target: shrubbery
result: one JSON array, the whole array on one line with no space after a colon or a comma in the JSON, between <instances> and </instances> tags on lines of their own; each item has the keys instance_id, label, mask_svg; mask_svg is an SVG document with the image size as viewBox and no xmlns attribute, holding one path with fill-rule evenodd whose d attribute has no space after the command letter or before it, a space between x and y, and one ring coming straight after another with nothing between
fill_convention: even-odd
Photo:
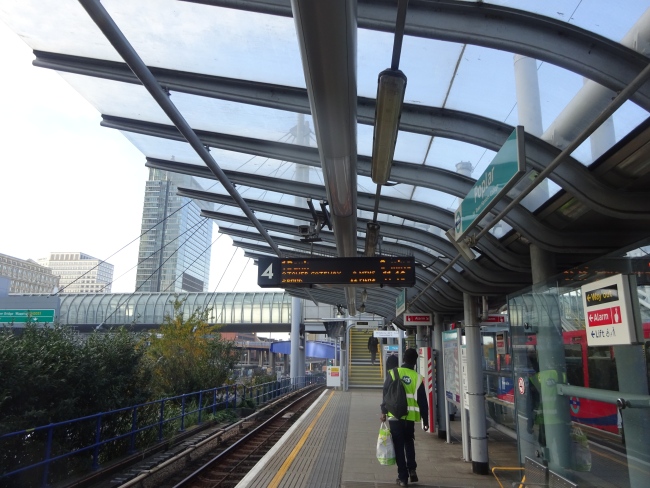
<instances>
[{"instance_id":1,"label":"shrubbery","mask_svg":"<svg viewBox=\"0 0 650 488\"><path fill-rule=\"evenodd\" d=\"M142 360L143 350L138 346L140 338L121 329L108 334L93 334L85 340L69 328L57 325L48 328L29 324L21 335L15 334L9 327L0 331L0 434L34 427L89 415L147 401L151 396L152 375Z\"/></svg>"},{"instance_id":2,"label":"shrubbery","mask_svg":"<svg viewBox=\"0 0 650 488\"><path fill-rule=\"evenodd\" d=\"M157 397L172 396L220 386L226 382L237 361L237 354L233 342L222 340L217 326L210 326L207 321L208 310L195 310L185 319L182 310L183 301L175 300L174 305L174 316L167 315L157 334L153 334L148 340L149 345L145 349L146 357L153 371L153 381L152 386Z\"/></svg>"},{"instance_id":3,"label":"shrubbery","mask_svg":"<svg viewBox=\"0 0 650 488\"><path fill-rule=\"evenodd\" d=\"M134 334L121 328L104 333L78 334L68 327L28 325L20 335L10 328L0 329L0 435L93 415L168 397L201 391L221 386L227 381L238 357L233 342L222 341L217 328L207 324L207 310L196 310L185 318L182 301L175 300L173 316L167 316L160 328L150 334ZM95 442L97 431L95 418L56 428L53 434L50 458L81 449L79 453L49 466L48 481L55 482L91 469L92 451L84 449ZM47 441L47 430L27 433L4 440L0 446L0 474L42 461ZM130 409L101 417L101 438L108 439L122 435L131 429L134 413ZM126 453L129 448L129 436L101 447L100 455L102 463ZM139 425L155 425L159 417L158 404L137 409ZM221 406L204 412L203 420L233 421L234 412ZM10 486L28 486L40 479L40 472L36 470L12 477ZM142 447L158 440L157 429L137 433L137 446ZM174 402L167 402L165 418L179 418L181 407ZM163 438L175 434L179 427L175 421L164 424ZM196 410L200 395L187 397L186 411ZM185 426L192 425L199 413L192 413L184 417Z\"/></svg>"}]
</instances>

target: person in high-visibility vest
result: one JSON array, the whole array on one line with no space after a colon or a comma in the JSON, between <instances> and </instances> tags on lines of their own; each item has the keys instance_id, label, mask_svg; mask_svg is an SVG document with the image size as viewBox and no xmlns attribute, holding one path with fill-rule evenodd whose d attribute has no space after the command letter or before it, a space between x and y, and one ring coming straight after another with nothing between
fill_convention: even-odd
<instances>
[{"instance_id":1,"label":"person in high-visibility vest","mask_svg":"<svg viewBox=\"0 0 650 488\"><path fill-rule=\"evenodd\" d=\"M397 485L402 486L408 486L409 478L411 482L418 482L418 477L416 471L417 465L415 457L414 429L415 423L421 421L425 431L429 430L428 417L428 405L426 391L422 377L414 370L418 357L417 350L410 348L403 353L404 364L396 369L406 391L408 411L406 415L400 418L396 418L389 413L382 401L380 420L383 422L388 420L395 451L398 474ZM392 369L386 378L383 389L385 395L393 379Z\"/></svg>"}]
</instances>

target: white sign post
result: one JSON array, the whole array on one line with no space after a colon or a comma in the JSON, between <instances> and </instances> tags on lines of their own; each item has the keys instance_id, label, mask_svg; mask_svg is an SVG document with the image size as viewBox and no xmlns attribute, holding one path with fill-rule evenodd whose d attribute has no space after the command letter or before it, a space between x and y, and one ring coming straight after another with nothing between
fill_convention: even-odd
<instances>
[{"instance_id":1,"label":"white sign post","mask_svg":"<svg viewBox=\"0 0 650 488\"><path fill-rule=\"evenodd\" d=\"M373 331L373 336L377 338L398 338L399 336L399 331L395 330L377 330Z\"/></svg>"},{"instance_id":2,"label":"white sign post","mask_svg":"<svg viewBox=\"0 0 650 488\"><path fill-rule=\"evenodd\" d=\"M327 366L327 387L341 387L341 368L338 366Z\"/></svg>"},{"instance_id":3,"label":"white sign post","mask_svg":"<svg viewBox=\"0 0 650 488\"><path fill-rule=\"evenodd\" d=\"M584 309L587 340L588 346L628 345L637 341L634 324L634 316L631 301L629 282L627 276L619 274L581 287L583 305Z\"/></svg>"}]
</instances>

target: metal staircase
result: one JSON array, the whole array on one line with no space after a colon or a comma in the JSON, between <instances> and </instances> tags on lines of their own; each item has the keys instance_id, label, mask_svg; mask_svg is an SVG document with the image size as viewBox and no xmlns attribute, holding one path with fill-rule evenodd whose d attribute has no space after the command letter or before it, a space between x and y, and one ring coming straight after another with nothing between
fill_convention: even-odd
<instances>
[{"instance_id":1,"label":"metal staircase","mask_svg":"<svg viewBox=\"0 0 650 488\"><path fill-rule=\"evenodd\" d=\"M380 344L375 365L371 365L370 353L367 346L368 340L373 331L365 329L357 329L353 327L350 331L350 337L348 350L349 358L348 387L353 388L382 388L384 381L384 370L382 360L382 355L380 351L381 343Z\"/></svg>"}]
</instances>

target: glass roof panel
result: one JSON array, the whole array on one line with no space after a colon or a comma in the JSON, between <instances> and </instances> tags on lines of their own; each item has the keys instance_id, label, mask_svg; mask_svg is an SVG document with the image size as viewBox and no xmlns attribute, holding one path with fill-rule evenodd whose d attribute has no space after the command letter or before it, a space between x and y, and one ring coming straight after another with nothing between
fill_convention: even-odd
<instances>
[{"instance_id":1,"label":"glass roof panel","mask_svg":"<svg viewBox=\"0 0 650 488\"><path fill-rule=\"evenodd\" d=\"M195 129L237 135L292 144L310 145L309 140L301 141L295 136L298 119L298 114L286 111L227 101L175 92L172 92L172 100L188 122ZM314 125L311 115L304 115L304 120L309 126L312 133Z\"/></svg>"},{"instance_id":2,"label":"glass roof panel","mask_svg":"<svg viewBox=\"0 0 650 488\"><path fill-rule=\"evenodd\" d=\"M442 106L451 81L457 60L462 50L462 45L453 43L404 35L399 68L407 77L405 102L433 106ZM375 99L379 73L391 66L394 35L390 33L359 29L358 34L358 96Z\"/></svg>"},{"instance_id":3,"label":"glass roof panel","mask_svg":"<svg viewBox=\"0 0 650 488\"><path fill-rule=\"evenodd\" d=\"M300 87L305 87L304 77L293 19L238 10L170 0L140 0L136 2L120 0L106 0L107 10L147 65L207 74Z\"/></svg>"},{"instance_id":4,"label":"glass roof panel","mask_svg":"<svg viewBox=\"0 0 650 488\"><path fill-rule=\"evenodd\" d=\"M424 163L431 138L427 136L410 132L398 131L398 135L395 150L394 159L398 161L420 163Z\"/></svg>"},{"instance_id":5,"label":"glass roof panel","mask_svg":"<svg viewBox=\"0 0 650 488\"><path fill-rule=\"evenodd\" d=\"M0 16L32 49L116 61L121 61L120 57L77 0L9 0L3 1L0 10Z\"/></svg>"},{"instance_id":6,"label":"glass roof panel","mask_svg":"<svg viewBox=\"0 0 650 488\"><path fill-rule=\"evenodd\" d=\"M516 106L513 70L513 53L501 51L471 45L467 45L462 55L447 102L447 108L478 114L499 121L505 121Z\"/></svg>"},{"instance_id":7,"label":"glass roof panel","mask_svg":"<svg viewBox=\"0 0 650 488\"><path fill-rule=\"evenodd\" d=\"M432 189L421 187L415 187L412 198L412 200L437 206L446 210L454 211L458 205L456 197L443 192Z\"/></svg>"},{"instance_id":8,"label":"glass roof panel","mask_svg":"<svg viewBox=\"0 0 650 488\"><path fill-rule=\"evenodd\" d=\"M394 160L406 162L419 163L423 162L427 153L430 137L418 134L412 132L398 131L398 135L395 149ZM361 155L372 156L372 150L374 126L362 124L357 124L357 152Z\"/></svg>"},{"instance_id":9,"label":"glass roof panel","mask_svg":"<svg viewBox=\"0 0 650 488\"><path fill-rule=\"evenodd\" d=\"M172 125L171 121L149 93L144 86L120 82L63 72L58 73L102 114L117 116L167 125Z\"/></svg>"},{"instance_id":10,"label":"glass roof panel","mask_svg":"<svg viewBox=\"0 0 650 488\"><path fill-rule=\"evenodd\" d=\"M120 0L103 0L103 4L119 28L147 65L185 71L280 84L304 88L305 84L293 19L172 0L140 0L136 2ZM34 49L114 61L122 60L82 7L77 0L11 0L3 3L2 18ZM47 21L43 21L43 12L47 12Z\"/></svg>"},{"instance_id":11,"label":"glass roof panel","mask_svg":"<svg viewBox=\"0 0 650 488\"><path fill-rule=\"evenodd\" d=\"M583 0L546 0L542 2L523 2L519 0L486 0L487 3L525 10L566 22L596 33L615 41L619 42L632 26L635 20L639 18L649 7L647 0L627 0L621 8L613 8L612 0L591 0L587 2Z\"/></svg>"},{"instance_id":12,"label":"glass roof panel","mask_svg":"<svg viewBox=\"0 0 650 488\"><path fill-rule=\"evenodd\" d=\"M394 185L386 185L382 186L381 191L381 196L385 197L396 198L402 200L411 200L412 198L414 187L408 184L400 184L402 183Z\"/></svg>"},{"instance_id":13,"label":"glass roof panel","mask_svg":"<svg viewBox=\"0 0 650 488\"><path fill-rule=\"evenodd\" d=\"M260 211L255 211L256 217L261 221L271 221L276 223L289 225L293 226L297 222L293 219L279 215L271 214ZM215 207L215 211L220 213L242 217L246 217L244 213L238 206L219 205ZM226 221L217 219L216 221L220 224L226 225ZM254 228L252 223L246 227ZM235 225L235 224L228 223L228 224Z\"/></svg>"},{"instance_id":14,"label":"glass roof panel","mask_svg":"<svg viewBox=\"0 0 650 488\"><path fill-rule=\"evenodd\" d=\"M323 186L322 171L320 167L307 167L299 164L230 151L212 148L211 153L218 165L223 169L272 177L288 179L293 179L298 168L302 168L307 171L308 177L306 181ZM121 131L145 156L160 159L204 166L205 164L188 143L139 134Z\"/></svg>"},{"instance_id":15,"label":"glass roof panel","mask_svg":"<svg viewBox=\"0 0 650 488\"><path fill-rule=\"evenodd\" d=\"M284 194L268 190L245 186L246 185L237 185L237 189L239 193L243 198L262 202L266 202L296 207L296 197L292 195ZM228 195L223 188L215 188L211 192L220 195ZM309 209L308 208L305 204L305 209Z\"/></svg>"},{"instance_id":16,"label":"glass roof panel","mask_svg":"<svg viewBox=\"0 0 650 488\"><path fill-rule=\"evenodd\" d=\"M171 100L193 129L229 134L240 135L260 139L294 144L299 142L295 136L295 129L298 119L298 114L290 112L176 92L171 92ZM66 73L60 74L101 113L150 122L171 125L171 121L143 86ZM313 121L310 115L304 115L304 121L313 129Z\"/></svg>"},{"instance_id":17,"label":"glass roof panel","mask_svg":"<svg viewBox=\"0 0 650 488\"><path fill-rule=\"evenodd\" d=\"M457 172L457 164L461 162L468 162L472 163L473 172L470 176L476 179L493 159L497 152L475 145L460 141L439 137L435 137L427 156L426 165L433 166L442 168L452 172ZM484 169L479 172L476 170L481 167Z\"/></svg>"},{"instance_id":18,"label":"glass roof panel","mask_svg":"<svg viewBox=\"0 0 650 488\"><path fill-rule=\"evenodd\" d=\"M194 150L188 143L139 134L121 130L120 132L139 150L147 157L155 158L205 166L202 160Z\"/></svg>"}]
</instances>

